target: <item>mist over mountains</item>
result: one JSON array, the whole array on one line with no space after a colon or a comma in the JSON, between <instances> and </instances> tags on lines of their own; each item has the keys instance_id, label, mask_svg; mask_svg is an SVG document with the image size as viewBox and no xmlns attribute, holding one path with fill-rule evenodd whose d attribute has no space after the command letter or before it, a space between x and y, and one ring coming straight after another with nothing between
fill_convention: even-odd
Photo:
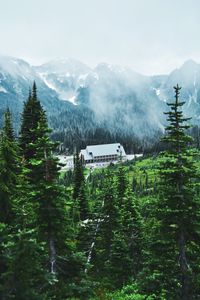
<instances>
[{"instance_id":1,"label":"mist over mountains","mask_svg":"<svg viewBox=\"0 0 200 300\"><path fill-rule=\"evenodd\" d=\"M181 94L181 99L185 101L184 110L185 116L192 116L192 123L199 125L200 119L200 65L191 60L187 61L179 68L167 75L145 76L135 72L130 69L102 63L92 69L86 65L74 59L58 59L36 67L29 64L23 60L17 58L0 56L0 121L2 122L3 113L8 106L14 115L14 128L18 131L23 103L28 97L29 89L35 80L38 88L38 96L47 113L50 125L53 130L55 137L66 144L80 142L81 146L89 142L94 143L119 140L124 138L128 141L132 136L136 139L152 138L164 130L165 118L162 112L168 110L166 102L174 99L173 86L178 83L182 87Z\"/></svg>"}]
</instances>

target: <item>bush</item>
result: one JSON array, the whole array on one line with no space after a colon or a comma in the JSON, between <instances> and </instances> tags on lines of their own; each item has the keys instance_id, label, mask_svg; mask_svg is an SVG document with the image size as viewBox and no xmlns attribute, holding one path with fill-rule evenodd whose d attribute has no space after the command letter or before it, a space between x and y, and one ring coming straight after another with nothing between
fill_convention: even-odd
<instances>
[{"instance_id":1,"label":"bush","mask_svg":"<svg viewBox=\"0 0 200 300\"><path fill-rule=\"evenodd\" d=\"M128 285L123 288L119 291L118 291L111 293L107 293L104 297L104 299L109 300L154 300L156 299L155 296L152 295L152 296L143 295L139 293L136 285L134 284L130 285ZM99 300L99 298L96 298L92 300Z\"/></svg>"}]
</instances>

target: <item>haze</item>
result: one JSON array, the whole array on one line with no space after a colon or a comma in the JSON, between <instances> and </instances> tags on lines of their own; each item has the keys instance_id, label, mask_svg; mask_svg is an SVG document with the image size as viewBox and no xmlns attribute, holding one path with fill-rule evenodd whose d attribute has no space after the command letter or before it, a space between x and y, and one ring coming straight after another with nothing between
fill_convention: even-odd
<instances>
[{"instance_id":1,"label":"haze","mask_svg":"<svg viewBox=\"0 0 200 300\"><path fill-rule=\"evenodd\" d=\"M187 59L193 59L200 63L200 41L199 37L200 21L199 15L200 7L200 0L170 0L166 1L158 0L44 0L20 0L16 1L10 0L5 1L0 0L0 37L1 43L0 54L20 57L35 65L40 64L52 59L62 57L72 57L78 59L92 67L101 62L105 62L129 67L143 74L156 74L167 73L179 66Z\"/></svg>"}]
</instances>

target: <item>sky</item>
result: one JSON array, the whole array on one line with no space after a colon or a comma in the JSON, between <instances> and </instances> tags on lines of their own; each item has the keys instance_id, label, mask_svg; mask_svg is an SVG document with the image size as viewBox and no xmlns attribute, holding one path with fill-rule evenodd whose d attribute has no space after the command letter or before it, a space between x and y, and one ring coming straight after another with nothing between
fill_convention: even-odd
<instances>
[{"instance_id":1,"label":"sky","mask_svg":"<svg viewBox=\"0 0 200 300\"><path fill-rule=\"evenodd\" d=\"M0 54L23 58L35 66L56 58L75 58L92 67L102 62L129 67L138 72L145 74L164 74L181 65L188 59L192 59L200 63L200 0L194 0L16 0L0 0Z\"/></svg>"}]
</instances>

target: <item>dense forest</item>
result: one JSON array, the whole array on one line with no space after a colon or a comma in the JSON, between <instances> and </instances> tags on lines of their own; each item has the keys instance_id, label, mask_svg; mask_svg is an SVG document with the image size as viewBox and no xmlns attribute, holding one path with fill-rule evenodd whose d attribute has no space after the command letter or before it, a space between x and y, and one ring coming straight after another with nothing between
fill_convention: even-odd
<instances>
[{"instance_id":1,"label":"dense forest","mask_svg":"<svg viewBox=\"0 0 200 300\"><path fill-rule=\"evenodd\" d=\"M200 185L199 176L200 172L199 155L199 130L187 124L190 120L183 116L182 108L184 104L179 98L181 88L177 85L175 89L175 99L168 103L169 111L165 112L168 124L162 139L157 146L152 147L154 155L127 162L121 162L103 169L88 170L84 167L78 151L74 154L74 169L63 172L55 155L58 148L55 133L53 141L45 112L37 96L37 90L35 82L28 99L24 104L19 137L15 138L12 123L13 117L8 108L4 115L4 122L0 138L0 299L5 300L79 300L200 300ZM103 131L96 131L95 137L100 142L107 141ZM192 133L196 138L196 143L188 133ZM72 142L74 137L68 137ZM129 145L131 150L134 146Z\"/></svg>"}]
</instances>

